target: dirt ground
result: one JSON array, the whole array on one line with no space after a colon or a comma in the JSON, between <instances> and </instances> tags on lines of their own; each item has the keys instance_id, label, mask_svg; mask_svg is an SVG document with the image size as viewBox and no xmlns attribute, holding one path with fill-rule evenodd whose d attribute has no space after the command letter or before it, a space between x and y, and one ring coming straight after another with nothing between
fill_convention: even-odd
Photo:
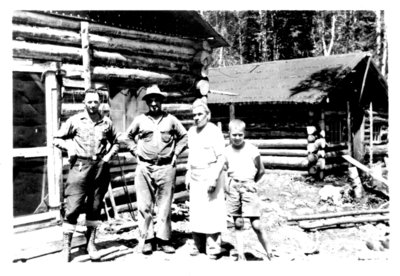
<instances>
[{"instance_id":1,"label":"dirt ground","mask_svg":"<svg viewBox=\"0 0 400 276\"><path fill-rule=\"evenodd\" d=\"M317 182L298 173L289 173L282 171L268 171L263 183L259 186L259 193L263 206L263 213L261 219L262 226L267 230L269 238L269 246L273 261L330 261L335 260L356 261L363 260L386 261L389 257L389 248L390 230L389 223L370 223L342 226L335 226L328 229L313 231L306 231L297 225L289 224L287 217L320 213L326 213L377 208L388 201L376 195L366 193L361 200L356 201L352 198L343 196L340 200L321 200L321 190L328 185L346 190L349 186L350 182L347 176L337 177L327 176L323 182ZM97 242L100 249L111 253L103 257L102 262L126 262L130 260L141 261L154 261L158 260L177 261L190 261L203 260L209 262L235 262L229 253L234 244L234 237L232 228L222 235L224 251L217 260L210 260L204 255L193 257L189 254L192 244L191 234L188 228L188 206L184 203L173 204L173 231L172 238L174 247L177 249L175 254L166 254L160 251L156 251L151 255L146 256L136 252L138 232L137 228L133 228L117 233L110 232L110 222L105 222L101 227ZM245 226L243 232L245 243L245 254L247 261L267 261L266 256L247 220ZM82 247L73 250L73 262L85 262L89 260ZM59 259L58 253L30 260L34 262L39 262ZM130 215L126 214L124 221L132 220Z\"/></svg>"}]
</instances>

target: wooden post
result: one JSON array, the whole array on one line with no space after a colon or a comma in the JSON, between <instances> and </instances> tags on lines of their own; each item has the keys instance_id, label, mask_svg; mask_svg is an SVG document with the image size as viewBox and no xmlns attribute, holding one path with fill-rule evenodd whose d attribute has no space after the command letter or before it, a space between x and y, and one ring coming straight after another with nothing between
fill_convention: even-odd
<instances>
[{"instance_id":1,"label":"wooden post","mask_svg":"<svg viewBox=\"0 0 400 276\"><path fill-rule=\"evenodd\" d=\"M351 116L350 101L347 101L346 103L347 121L347 145L348 151L350 156L353 156L352 142L352 138L351 121Z\"/></svg>"},{"instance_id":2,"label":"wooden post","mask_svg":"<svg viewBox=\"0 0 400 276\"><path fill-rule=\"evenodd\" d=\"M82 60L83 70L82 76L84 80L85 86L85 90L91 88L91 82L90 61L90 55L89 34L89 23L84 21L82 22L81 23L81 40L82 56Z\"/></svg>"},{"instance_id":3,"label":"wooden post","mask_svg":"<svg viewBox=\"0 0 400 276\"><path fill-rule=\"evenodd\" d=\"M55 209L60 207L60 188L62 184L62 160L61 151L54 146L53 145L53 138L55 133L58 129L60 124L60 115L58 106L59 104L61 91L57 81L56 72L54 71L48 71L44 73L45 80L46 110L47 145L49 152L47 160L48 176L48 185L49 203L50 209Z\"/></svg>"},{"instance_id":4,"label":"wooden post","mask_svg":"<svg viewBox=\"0 0 400 276\"><path fill-rule=\"evenodd\" d=\"M354 195L356 199L358 199L362 198L363 193L363 189L361 181L359 177L357 167L349 167L349 175L352 180Z\"/></svg>"},{"instance_id":5,"label":"wooden post","mask_svg":"<svg viewBox=\"0 0 400 276\"><path fill-rule=\"evenodd\" d=\"M369 146L370 144L369 153L370 157L369 162L370 168L372 168L373 162L373 106L372 101L371 101L369 109L369 119L370 123L369 130L370 137Z\"/></svg>"},{"instance_id":6,"label":"wooden post","mask_svg":"<svg viewBox=\"0 0 400 276\"><path fill-rule=\"evenodd\" d=\"M324 172L326 163L325 156L325 148L326 144L325 135L325 112L323 108L321 108L321 115L319 123L320 130L319 137L320 135L319 142L319 146L318 150L322 152L321 153L318 157L317 165L318 165L319 172L318 176L321 181L324 177Z\"/></svg>"},{"instance_id":7,"label":"wooden post","mask_svg":"<svg viewBox=\"0 0 400 276\"><path fill-rule=\"evenodd\" d=\"M235 119L235 106L232 102L229 106L229 115L230 121L234 119Z\"/></svg>"}]
</instances>

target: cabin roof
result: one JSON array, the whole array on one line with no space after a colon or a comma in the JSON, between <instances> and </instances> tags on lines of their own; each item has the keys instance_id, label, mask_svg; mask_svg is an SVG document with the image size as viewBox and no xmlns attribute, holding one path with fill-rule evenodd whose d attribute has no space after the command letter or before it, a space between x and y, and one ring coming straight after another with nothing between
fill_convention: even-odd
<instances>
[{"instance_id":1,"label":"cabin roof","mask_svg":"<svg viewBox=\"0 0 400 276\"><path fill-rule=\"evenodd\" d=\"M77 19L84 19L88 21L122 28L158 34L168 35L177 37L203 40L207 40L212 48L225 47L229 45L222 36L217 33L201 16L198 12L181 10L176 11L170 10L114 10L110 11L104 10L81 10L77 11L69 10L53 10L51 11L44 11L44 13L65 17Z\"/></svg>"},{"instance_id":2,"label":"cabin roof","mask_svg":"<svg viewBox=\"0 0 400 276\"><path fill-rule=\"evenodd\" d=\"M364 52L348 54L296 59L257 63L210 69L209 76L210 86L209 103L216 104L267 102L272 103L300 103L317 104L322 102L347 76L356 71L360 71L364 74L369 54ZM368 74L369 79L373 77L377 79L380 86L386 93L387 99L387 86L386 82L371 61L369 68L374 74Z\"/></svg>"}]
</instances>

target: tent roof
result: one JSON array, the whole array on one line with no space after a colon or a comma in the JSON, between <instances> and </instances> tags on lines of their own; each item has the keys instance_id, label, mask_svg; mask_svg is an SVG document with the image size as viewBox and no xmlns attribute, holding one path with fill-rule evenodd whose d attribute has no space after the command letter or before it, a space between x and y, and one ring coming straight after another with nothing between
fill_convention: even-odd
<instances>
[{"instance_id":1,"label":"tent roof","mask_svg":"<svg viewBox=\"0 0 400 276\"><path fill-rule=\"evenodd\" d=\"M209 75L210 85L209 103L217 103L221 104L234 103L264 102L285 103L303 103L316 104L322 102L330 92L334 91L335 87L352 72L364 59L368 58L369 53L357 53L329 56L275 61L217 68L210 69ZM387 96L387 86L381 75L381 84L386 90ZM379 74L373 64L369 70L375 70ZM373 75L368 74L369 77Z\"/></svg>"}]
</instances>

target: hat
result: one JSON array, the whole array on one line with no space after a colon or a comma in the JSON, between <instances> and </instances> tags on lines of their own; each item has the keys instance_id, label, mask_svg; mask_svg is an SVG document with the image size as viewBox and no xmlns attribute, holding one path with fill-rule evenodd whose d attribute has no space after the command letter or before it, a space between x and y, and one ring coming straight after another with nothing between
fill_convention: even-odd
<instances>
[{"instance_id":1,"label":"hat","mask_svg":"<svg viewBox=\"0 0 400 276\"><path fill-rule=\"evenodd\" d=\"M149 87L148 87L144 96L143 95L143 100L146 100L147 97L152 96L157 96L155 95L162 97L164 99L167 95L167 93L163 92L162 93L157 85L153 85Z\"/></svg>"}]
</instances>

